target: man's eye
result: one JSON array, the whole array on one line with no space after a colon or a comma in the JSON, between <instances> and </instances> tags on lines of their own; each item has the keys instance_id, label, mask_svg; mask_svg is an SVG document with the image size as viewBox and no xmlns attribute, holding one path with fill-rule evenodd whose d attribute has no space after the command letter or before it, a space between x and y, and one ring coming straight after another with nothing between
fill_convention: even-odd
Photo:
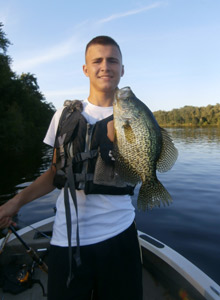
<instances>
[{"instance_id":1,"label":"man's eye","mask_svg":"<svg viewBox=\"0 0 220 300\"><path fill-rule=\"evenodd\" d=\"M118 60L114 59L110 59L109 62L112 63L118 63Z\"/></svg>"},{"instance_id":2,"label":"man's eye","mask_svg":"<svg viewBox=\"0 0 220 300\"><path fill-rule=\"evenodd\" d=\"M100 60L96 60L92 62L94 63L97 64L95 63L100 63L102 61Z\"/></svg>"}]
</instances>

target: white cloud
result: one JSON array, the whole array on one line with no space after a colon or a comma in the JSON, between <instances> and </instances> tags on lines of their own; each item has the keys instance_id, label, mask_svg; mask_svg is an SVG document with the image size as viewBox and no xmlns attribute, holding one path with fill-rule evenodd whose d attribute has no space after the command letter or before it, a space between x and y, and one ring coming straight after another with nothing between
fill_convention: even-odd
<instances>
[{"instance_id":1,"label":"white cloud","mask_svg":"<svg viewBox=\"0 0 220 300\"><path fill-rule=\"evenodd\" d=\"M149 10L160 7L163 4L160 2L156 2L156 3L137 9L131 10L126 12L115 14L112 15L106 18L102 19L98 21L97 20L97 24L106 23L111 21L117 19L123 18L131 15L135 15L143 12Z\"/></svg>"},{"instance_id":2,"label":"white cloud","mask_svg":"<svg viewBox=\"0 0 220 300\"><path fill-rule=\"evenodd\" d=\"M13 64L13 69L16 71L22 71L27 70L33 67L53 61L54 61L74 53L80 52L84 48L84 44L75 36L74 36L69 39L68 40L61 43L45 50L44 52L39 55L30 58L24 59L21 60L14 63Z\"/></svg>"},{"instance_id":3,"label":"white cloud","mask_svg":"<svg viewBox=\"0 0 220 300\"><path fill-rule=\"evenodd\" d=\"M9 12L8 14L8 10L4 10L6 11L1 11L0 14L0 22L4 24L2 25L6 25L9 18L8 19Z\"/></svg>"},{"instance_id":4,"label":"white cloud","mask_svg":"<svg viewBox=\"0 0 220 300\"><path fill-rule=\"evenodd\" d=\"M43 92L46 97L57 97L64 96L66 97L76 95L83 95L87 93L88 93L88 87L86 86L82 86L80 87L75 88L60 90L48 90Z\"/></svg>"},{"instance_id":5,"label":"white cloud","mask_svg":"<svg viewBox=\"0 0 220 300\"><path fill-rule=\"evenodd\" d=\"M10 5L6 5L8 6L3 7L5 6L1 7L0 16L0 22L4 24L2 25L6 25L7 23L10 19L9 16L10 18Z\"/></svg>"},{"instance_id":6,"label":"white cloud","mask_svg":"<svg viewBox=\"0 0 220 300\"><path fill-rule=\"evenodd\" d=\"M51 90L43 91L43 93L45 97L48 102L52 102L53 104L57 109L62 106L65 100L72 100L77 99L81 100L86 98L88 94L88 86L80 86L82 87L78 87L69 89Z\"/></svg>"},{"instance_id":7,"label":"white cloud","mask_svg":"<svg viewBox=\"0 0 220 300\"><path fill-rule=\"evenodd\" d=\"M6 28L5 30L6 27L8 32L9 28L13 29L14 27L20 23L19 18L19 17L16 13L16 12L13 1L7 0L9 1L4 1L4 3L0 3L0 22L3 23L4 27L3 26L3 31L6 32Z\"/></svg>"},{"instance_id":8,"label":"white cloud","mask_svg":"<svg viewBox=\"0 0 220 300\"><path fill-rule=\"evenodd\" d=\"M65 41L46 49L42 50L36 49L40 54L38 54L20 59L13 62L13 69L16 72L23 72L31 70L34 67L47 63L55 61L74 53L78 53L84 51L85 43L83 36L85 36L85 29L90 28L95 25L93 24L89 24L89 20L86 20L81 23L75 26L75 34L71 37ZM162 2L156 2L156 3L137 9L132 10L122 13L115 14L103 19L99 20L94 24L98 25L109 22L113 20L123 18L132 15L138 14L148 10L154 9L160 7L162 4Z\"/></svg>"}]
</instances>

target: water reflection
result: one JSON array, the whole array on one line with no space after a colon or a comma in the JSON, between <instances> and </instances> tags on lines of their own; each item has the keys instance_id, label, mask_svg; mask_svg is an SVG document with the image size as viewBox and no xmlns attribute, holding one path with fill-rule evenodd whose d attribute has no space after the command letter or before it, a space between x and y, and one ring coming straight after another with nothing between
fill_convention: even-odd
<instances>
[{"instance_id":1,"label":"water reflection","mask_svg":"<svg viewBox=\"0 0 220 300\"><path fill-rule=\"evenodd\" d=\"M25 187L27 183L32 181L36 178L46 169L47 169L51 161L52 151L51 149L43 145L42 147L26 152L22 155L18 156L7 156L7 154L1 155L1 167L2 171L0 174L0 204L4 202L12 197L16 194L18 190Z\"/></svg>"},{"instance_id":2,"label":"water reflection","mask_svg":"<svg viewBox=\"0 0 220 300\"><path fill-rule=\"evenodd\" d=\"M179 142L187 144L189 143L193 143L198 141L202 143L215 143L219 144L220 142L220 127L202 128L191 127L187 127L185 128L168 128L167 131L170 132L175 142Z\"/></svg>"}]
</instances>

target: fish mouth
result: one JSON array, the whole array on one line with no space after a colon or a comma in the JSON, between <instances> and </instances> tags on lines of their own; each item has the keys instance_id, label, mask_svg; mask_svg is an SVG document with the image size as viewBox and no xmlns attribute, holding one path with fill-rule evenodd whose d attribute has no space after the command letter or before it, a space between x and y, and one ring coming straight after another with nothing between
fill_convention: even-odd
<instances>
[{"instance_id":1,"label":"fish mouth","mask_svg":"<svg viewBox=\"0 0 220 300\"><path fill-rule=\"evenodd\" d=\"M132 92L130 87L125 87L121 89L118 89L116 92L116 98L123 99L124 99L130 96Z\"/></svg>"},{"instance_id":2,"label":"fish mouth","mask_svg":"<svg viewBox=\"0 0 220 300\"><path fill-rule=\"evenodd\" d=\"M119 89L118 87L115 92L114 104L118 104L116 103L120 102L120 100L124 100L133 94L130 87L126 87Z\"/></svg>"}]
</instances>

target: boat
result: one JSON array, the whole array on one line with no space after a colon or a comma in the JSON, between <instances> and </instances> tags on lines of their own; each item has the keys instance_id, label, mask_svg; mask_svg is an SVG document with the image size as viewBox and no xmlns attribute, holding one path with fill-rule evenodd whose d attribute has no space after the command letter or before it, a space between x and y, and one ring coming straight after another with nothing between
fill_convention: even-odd
<instances>
[{"instance_id":1,"label":"boat","mask_svg":"<svg viewBox=\"0 0 220 300\"><path fill-rule=\"evenodd\" d=\"M139 242L142 256L143 274L143 300L174 300L178 299L187 300L220 300L220 286L201 270L181 255L160 241L138 230ZM53 227L54 217L51 217L19 230L15 234L9 231L0 241L1 250L0 259L0 265L3 275L7 274L7 281L1 275L0 286L0 299L5 300L20 300L27 299L37 300L46 299L47 281L47 274L42 266L47 263L48 250ZM10 281L8 286L4 283ZM33 253L35 254L33 261ZM29 249L25 248L26 245Z\"/></svg>"}]
</instances>

